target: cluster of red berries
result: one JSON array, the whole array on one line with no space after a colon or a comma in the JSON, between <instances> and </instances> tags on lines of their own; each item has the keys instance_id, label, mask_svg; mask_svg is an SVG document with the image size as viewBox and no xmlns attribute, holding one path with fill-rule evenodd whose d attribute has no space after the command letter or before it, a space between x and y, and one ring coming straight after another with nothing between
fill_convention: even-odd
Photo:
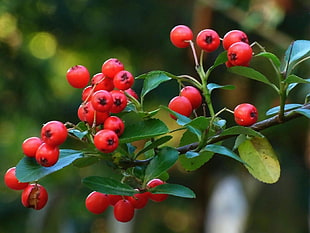
<instances>
[{"instance_id":1,"label":"cluster of red berries","mask_svg":"<svg viewBox=\"0 0 310 233\"><path fill-rule=\"evenodd\" d=\"M223 48L227 51L227 56L228 60L226 63L226 67L239 66L248 66L250 61L252 57L252 49L249 43L248 37L243 31L237 30L232 30L226 33L223 38L220 38L217 32L212 29L204 29L198 33L196 39L196 43L203 51L208 52L212 52L216 50L220 45L222 39ZM193 32L188 26L184 25L177 25L171 30L170 35L170 39L172 44L179 48L185 48L189 46L193 38Z\"/></svg>"},{"instance_id":2,"label":"cluster of red berries","mask_svg":"<svg viewBox=\"0 0 310 233\"><path fill-rule=\"evenodd\" d=\"M101 68L101 72L96 74L90 78L90 74L87 68L81 65L77 65L72 67L68 70L66 75L68 83L73 87L78 88L84 88L82 92L82 103L79 107L77 113L78 117L81 121L86 122L91 126L104 126L94 135L94 143L97 149L105 153L111 153L118 147L119 139L125 129L124 122L119 117L110 115L122 112L126 108L128 101L126 94L131 96L137 100L138 96L131 88L134 83L134 76L129 71L125 70L122 62L115 58L110 58L104 62Z\"/></svg>"},{"instance_id":3,"label":"cluster of red berries","mask_svg":"<svg viewBox=\"0 0 310 233\"><path fill-rule=\"evenodd\" d=\"M21 201L24 207L31 208L38 210L42 209L46 204L48 200L48 194L46 190L42 185L35 183L23 182L19 182L19 181L16 176L16 167L10 167L6 172L4 176L4 181L7 187L13 190L23 190L21 196Z\"/></svg>"},{"instance_id":4,"label":"cluster of red berries","mask_svg":"<svg viewBox=\"0 0 310 233\"><path fill-rule=\"evenodd\" d=\"M135 211L135 209L140 209L144 208L147 204L149 199L156 202L161 202L167 199L168 194L154 194L148 191L147 190L156 186L164 184L165 182L159 179L153 179L148 182L146 186L146 191L134 194L133 196L125 196L117 195L105 194L95 191L91 192L87 197L85 201L85 205L87 209L91 212L95 214L100 214L104 212L109 206L113 206L114 217L118 221L123 222L127 222L133 219Z\"/></svg>"},{"instance_id":5,"label":"cluster of red berries","mask_svg":"<svg viewBox=\"0 0 310 233\"><path fill-rule=\"evenodd\" d=\"M189 117L194 109L197 109L202 103L202 97L200 91L196 88L192 86L185 86L185 87L181 89L179 96L177 96L170 100L169 105L168 103L168 108L182 115ZM172 115L169 115L174 119L176 119L176 117Z\"/></svg>"}]
</instances>

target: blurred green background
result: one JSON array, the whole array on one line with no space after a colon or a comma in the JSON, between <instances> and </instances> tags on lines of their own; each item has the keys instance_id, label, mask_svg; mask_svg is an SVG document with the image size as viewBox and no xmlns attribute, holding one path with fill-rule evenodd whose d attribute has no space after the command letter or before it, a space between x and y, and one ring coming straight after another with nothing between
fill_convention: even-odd
<instances>
[{"instance_id":1,"label":"blurred green background","mask_svg":"<svg viewBox=\"0 0 310 233\"><path fill-rule=\"evenodd\" d=\"M77 122L76 110L80 103L81 91L71 88L67 83L65 77L66 71L72 66L79 64L85 65L92 74L100 72L102 63L111 56L121 60L129 71L137 75L153 70L164 70L174 74L189 74L195 76L193 60L189 50L176 48L169 42L169 32L176 24L185 24L191 27L195 34L203 28L214 28L222 37L228 31L234 29L243 29L248 35L251 42L258 41L269 51L281 56L293 39L310 39L310 2L302 0L208 0L154 0L142 1L104 0L53 0L37 1L0 0L0 102L0 149L2 157L0 168L2 177L8 168L14 166L22 158L21 147L23 140L31 136L38 136L43 123L54 120ZM55 232L66 233L145 232L153 233L188 232L205 232L211 227L204 227L205 223L212 224L209 220L205 220L208 203L217 184L225 177L237 177L246 201L246 217L242 229L229 232L266 233L276 232L287 233L308 233L309 191L309 181L308 172L310 157L310 142L309 121L300 118L282 126L278 126L264 131L278 153L282 168L282 175L280 181L273 185L262 184L247 175L246 170L237 162L217 156L196 172L187 173L177 166L172 170L169 182L182 184L190 187L197 193L198 199L190 200L173 197L162 203L151 203L144 209L137 212L135 220L129 224L115 224L109 212L96 216L87 212L83 202L90 191L80 183L81 178L91 174L108 175L112 172L103 164L81 169L70 167L49 176L40 181L48 190L50 197L49 205L43 210L37 211L23 208L20 202L20 192L14 192L5 187L2 179L0 183L0 233L16 232L43 233ZM218 110L225 106L232 108L240 102L250 102L258 105L261 113L278 103L275 96L270 90L259 84L225 72L225 67L221 67L212 74L211 81L223 84L234 84L238 87L235 91L216 92L214 98ZM170 98L178 94L178 90L173 83L161 87L149 97L153 104L167 104ZM291 101L302 103L305 94L309 89L309 85L295 89ZM268 75L269 65L257 59L252 65ZM299 74L309 78L310 72L309 62L298 70ZM222 48L206 57L205 66L210 65ZM136 82L134 89L139 92L142 83Z\"/></svg>"}]
</instances>

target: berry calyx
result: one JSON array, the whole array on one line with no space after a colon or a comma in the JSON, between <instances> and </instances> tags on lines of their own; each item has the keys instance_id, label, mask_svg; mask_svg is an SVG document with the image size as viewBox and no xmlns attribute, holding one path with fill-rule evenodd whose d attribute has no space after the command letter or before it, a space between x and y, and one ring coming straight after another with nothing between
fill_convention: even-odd
<instances>
[{"instance_id":1,"label":"berry calyx","mask_svg":"<svg viewBox=\"0 0 310 233\"><path fill-rule=\"evenodd\" d=\"M109 199L107 195L99 192L94 191L88 195L85 201L85 205L88 211L95 214L100 214L104 212L108 207L110 204Z\"/></svg>"},{"instance_id":2,"label":"berry calyx","mask_svg":"<svg viewBox=\"0 0 310 233\"><path fill-rule=\"evenodd\" d=\"M46 190L42 185L38 184L29 184L23 191L21 197L21 201L23 205L24 206L28 208L32 208L36 210L39 210L43 208L46 204L48 200L48 194Z\"/></svg>"},{"instance_id":3,"label":"berry calyx","mask_svg":"<svg viewBox=\"0 0 310 233\"><path fill-rule=\"evenodd\" d=\"M94 137L94 144L96 148L104 153L110 153L117 149L119 143L119 139L117 135L114 131L108 129L104 129L97 132Z\"/></svg>"},{"instance_id":4,"label":"berry calyx","mask_svg":"<svg viewBox=\"0 0 310 233\"><path fill-rule=\"evenodd\" d=\"M16 176L16 167L10 167L6 172L4 176L4 182L7 187L14 190L21 190L27 187L29 183L27 182L19 182L19 181Z\"/></svg>"},{"instance_id":5,"label":"berry calyx","mask_svg":"<svg viewBox=\"0 0 310 233\"><path fill-rule=\"evenodd\" d=\"M193 35L192 31L188 26L184 25L177 25L171 30L170 35L170 39L173 45L179 48L185 48L189 46L190 45L189 41L193 39Z\"/></svg>"},{"instance_id":6,"label":"berry calyx","mask_svg":"<svg viewBox=\"0 0 310 233\"><path fill-rule=\"evenodd\" d=\"M119 71L124 70L124 66L122 62L115 58L110 58L103 63L102 67L102 71L103 75L109 78L113 79L114 77Z\"/></svg>"},{"instance_id":7,"label":"berry calyx","mask_svg":"<svg viewBox=\"0 0 310 233\"><path fill-rule=\"evenodd\" d=\"M57 121L51 121L45 124L44 124L41 130L41 135L42 141L51 146L58 146L62 144L67 138L68 134L66 126L61 122Z\"/></svg>"},{"instance_id":8,"label":"berry calyx","mask_svg":"<svg viewBox=\"0 0 310 233\"><path fill-rule=\"evenodd\" d=\"M251 46L249 44L242 42L236 42L229 47L227 52L228 60L233 66L248 66L249 63L252 57L252 53L253 53Z\"/></svg>"},{"instance_id":9,"label":"berry calyx","mask_svg":"<svg viewBox=\"0 0 310 233\"><path fill-rule=\"evenodd\" d=\"M203 29L205 30L200 31L197 36L196 38L196 42L199 47L203 50L207 52L212 52L216 50L219 47L220 43L220 38L217 32L211 29Z\"/></svg>"},{"instance_id":10,"label":"berry calyx","mask_svg":"<svg viewBox=\"0 0 310 233\"><path fill-rule=\"evenodd\" d=\"M176 112L180 114L188 117L191 115L192 111L192 105L190 101L186 97L182 96L177 96L170 100L170 101L168 105L168 108L171 110ZM176 117L171 114L169 115L174 119L176 119Z\"/></svg>"},{"instance_id":11,"label":"berry calyx","mask_svg":"<svg viewBox=\"0 0 310 233\"><path fill-rule=\"evenodd\" d=\"M237 30L231 30L224 35L222 43L225 50L229 50L227 49L233 44L237 42L243 42L249 44L249 41L247 35L243 31Z\"/></svg>"},{"instance_id":12,"label":"berry calyx","mask_svg":"<svg viewBox=\"0 0 310 233\"><path fill-rule=\"evenodd\" d=\"M134 208L132 204L129 200L123 199L117 202L114 207L114 216L117 221L124 222L128 222L133 219L134 215Z\"/></svg>"},{"instance_id":13,"label":"berry calyx","mask_svg":"<svg viewBox=\"0 0 310 233\"><path fill-rule=\"evenodd\" d=\"M235 121L238 125L245 126L249 126L257 122L258 116L258 112L255 106L251 104L247 103L243 103L235 107L234 112L234 117Z\"/></svg>"},{"instance_id":14,"label":"berry calyx","mask_svg":"<svg viewBox=\"0 0 310 233\"><path fill-rule=\"evenodd\" d=\"M202 97L200 91L196 88L192 86L186 86L180 90L180 96L183 96L187 98L191 103L193 109L197 109L202 103Z\"/></svg>"},{"instance_id":15,"label":"berry calyx","mask_svg":"<svg viewBox=\"0 0 310 233\"><path fill-rule=\"evenodd\" d=\"M81 65L77 65L68 69L66 76L68 82L72 87L77 88L85 88L88 84L90 79L90 75L88 69L85 67Z\"/></svg>"},{"instance_id":16,"label":"berry calyx","mask_svg":"<svg viewBox=\"0 0 310 233\"><path fill-rule=\"evenodd\" d=\"M111 96L110 92L103 90L99 90L94 93L91 100L92 105L94 109L95 110L101 112L109 112L112 106L113 102L112 96Z\"/></svg>"}]
</instances>

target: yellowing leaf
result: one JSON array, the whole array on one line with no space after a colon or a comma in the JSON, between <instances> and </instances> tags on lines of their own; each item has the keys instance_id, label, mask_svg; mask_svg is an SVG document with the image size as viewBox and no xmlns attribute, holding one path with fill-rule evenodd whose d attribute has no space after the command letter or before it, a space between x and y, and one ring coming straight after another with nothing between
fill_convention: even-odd
<instances>
[{"instance_id":1,"label":"yellowing leaf","mask_svg":"<svg viewBox=\"0 0 310 233\"><path fill-rule=\"evenodd\" d=\"M239 154L242 159L245 163L246 168L248 169L249 173L259 180L266 183L273 183L277 182L280 176L280 165L277 157L272 147L269 142L266 138L258 137L253 137L253 138L246 140L241 144L240 144L238 148Z\"/></svg>"}]
</instances>

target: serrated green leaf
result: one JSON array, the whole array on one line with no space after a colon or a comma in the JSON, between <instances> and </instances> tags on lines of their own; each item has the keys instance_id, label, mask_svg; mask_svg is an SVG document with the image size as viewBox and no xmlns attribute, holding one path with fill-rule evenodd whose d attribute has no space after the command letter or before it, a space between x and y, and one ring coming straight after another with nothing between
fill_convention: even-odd
<instances>
[{"instance_id":1,"label":"serrated green leaf","mask_svg":"<svg viewBox=\"0 0 310 233\"><path fill-rule=\"evenodd\" d=\"M88 131L81 131L77 129L72 129L68 130L68 132L69 133L75 136L80 139L81 139L86 135L88 134Z\"/></svg>"},{"instance_id":2,"label":"serrated green leaf","mask_svg":"<svg viewBox=\"0 0 310 233\"><path fill-rule=\"evenodd\" d=\"M150 180L159 176L164 172L166 171L174 165L178 159L179 154L177 150L175 148L169 147L164 147L159 149L158 153L150 162L146 169L145 174L145 182L147 182Z\"/></svg>"},{"instance_id":3,"label":"serrated green leaf","mask_svg":"<svg viewBox=\"0 0 310 233\"><path fill-rule=\"evenodd\" d=\"M258 57L260 56L268 58L273 62L276 67L280 67L281 63L280 59L274 54L269 52L262 52L257 54L254 56Z\"/></svg>"},{"instance_id":4,"label":"serrated green leaf","mask_svg":"<svg viewBox=\"0 0 310 233\"><path fill-rule=\"evenodd\" d=\"M106 194L121 195L127 196L131 196L138 192L130 186L119 181L112 179L113 178L94 176L89 176L91 177L87 177L82 180L82 183L92 190L95 191Z\"/></svg>"},{"instance_id":5,"label":"serrated green leaf","mask_svg":"<svg viewBox=\"0 0 310 233\"><path fill-rule=\"evenodd\" d=\"M252 68L248 67L240 66L235 66L228 69L228 70L233 73L249 78L257 81L262 82L270 86L276 90L278 93L278 88L272 83L268 80L266 76Z\"/></svg>"},{"instance_id":6,"label":"serrated green leaf","mask_svg":"<svg viewBox=\"0 0 310 233\"><path fill-rule=\"evenodd\" d=\"M293 111L296 112L300 114L306 116L304 117L310 118L310 109L302 108L300 108Z\"/></svg>"},{"instance_id":7,"label":"serrated green leaf","mask_svg":"<svg viewBox=\"0 0 310 233\"><path fill-rule=\"evenodd\" d=\"M246 140L241 144L239 145L238 149L240 157L246 162L245 166L249 172L254 177L259 180L266 183L273 183L277 182L280 176L280 165L276 155L272 147L269 142L266 138L257 137L253 137L253 138Z\"/></svg>"},{"instance_id":8,"label":"serrated green leaf","mask_svg":"<svg viewBox=\"0 0 310 233\"><path fill-rule=\"evenodd\" d=\"M123 134L120 138L120 143L126 143L140 140L144 139L148 139L157 136L168 133L169 129L168 128L161 120L157 119L149 119L147 120L135 122L131 124L126 125L125 130Z\"/></svg>"},{"instance_id":9,"label":"serrated green leaf","mask_svg":"<svg viewBox=\"0 0 310 233\"><path fill-rule=\"evenodd\" d=\"M180 197L187 198L195 198L196 196L194 192L190 189L182 185L166 183L166 184L159 185L151 189L150 190L151 193L158 194L167 194Z\"/></svg>"},{"instance_id":10,"label":"serrated green leaf","mask_svg":"<svg viewBox=\"0 0 310 233\"><path fill-rule=\"evenodd\" d=\"M280 106L275 106L277 107L274 107L268 110L266 113L267 116L272 115L279 113L280 109ZM285 104L284 109L286 111L287 111L297 108L304 106L300 104Z\"/></svg>"},{"instance_id":11,"label":"serrated green leaf","mask_svg":"<svg viewBox=\"0 0 310 233\"><path fill-rule=\"evenodd\" d=\"M192 171L196 170L202 166L207 162L213 157L214 153L207 151L203 151L198 154L200 155L190 158L189 158L185 155L184 154L179 156L179 161L183 168L187 171Z\"/></svg>"},{"instance_id":12,"label":"serrated green leaf","mask_svg":"<svg viewBox=\"0 0 310 233\"><path fill-rule=\"evenodd\" d=\"M143 85L141 93L141 98L142 98L148 93L159 86L162 83L171 80L171 76L173 76L173 75L163 71L152 71L146 74L141 75L136 79L144 79Z\"/></svg>"},{"instance_id":13,"label":"serrated green leaf","mask_svg":"<svg viewBox=\"0 0 310 233\"><path fill-rule=\"evenodd\" d=\"M16 175L19 181L22 182L29 182L36 181L50 174L62 169L63 168L71 164L76 160L83 157L83 152L75 150L66 149L62 149L61 148L58 162L54 165L50 167L44 167L40 165L36 162L34 158L25 157L19 161L19 162L16 167Z\"/></svg>"},{"instance_id":14,"label":"serrated green leaf","mask_svg":"<svg viewBox=\"0 0 310 233\"><path fill-rule=\"evenodd\" d=\"M261 133L254 130L248 127L238 126L234 126L224 130L220 135L222 136L231 135L246 134L244 135L254 136L263 137L263 135Z\"/></svg>"},{"instance_id":15,"label":"serrated green leaf","mask_svg":"<svg viewBox=\"0 0 310 233\"><path fill-rule=\"evenodd\" d=\"M210 93L214 90L216 89L231 90L232 90L236 87L232 85L221 85L214 83L209 83L208 85L207 83L207 87Z\"/></svg>"},{"instance_id":16,"label":"serrated green leaf","mask_svg":"<svg viewBox=\"0 0 310 233\"><path fill-rule=\"evenodd\" d=\"M212 152L218 154L224 155L234 159L242 163L244 163L244 162L239 156L229 149L227 147L219 145L213 144L209 144L202 150Z\"/></svg>"},{"instance_id":17,"label":"serrated green leaf","mask_svg":"<svg viewBox=\"0 0 310 233\"><path fill-rule=\"evenodd\" d=\"M167 135L165 136L164 136L150 143L140 151L138 152L136 156L137 156L149 150L156 148L161 145L169 141L172 137L173 136Z\"/></svg>"}]
</instances>

